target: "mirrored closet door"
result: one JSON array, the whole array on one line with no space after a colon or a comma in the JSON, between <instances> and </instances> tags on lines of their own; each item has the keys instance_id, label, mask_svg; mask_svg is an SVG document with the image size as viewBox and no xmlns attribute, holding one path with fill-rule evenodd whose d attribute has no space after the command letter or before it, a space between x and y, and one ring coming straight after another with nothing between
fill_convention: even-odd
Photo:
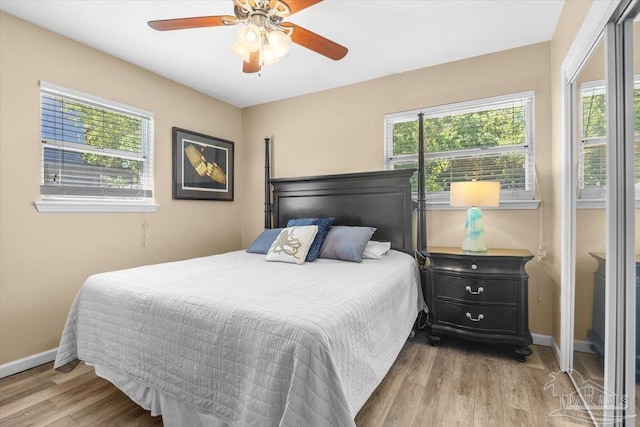
<instances>
[{"instance_id":1,"label":"mirrored closet door","mask_svg":"<svg viewBox=\"0 0 640 427\"><path fill-rule=\"evenodd\" d=\"M561 364L570 375L595 425L636 425L634 414L640 412L638 381L640 377L640 331L637 308L640 303L640 256L640 213L636 206L640 197L640 30L638 16L640 0L612 0L605 2L594 2L581 31L563 66L563 77L566 82L564 100L566 130L564 148L563 230L569 242L563 246L562 284L563 294L569 297L563 300Z\"/></svg>"},{"instance_id":2,"label":"mirrored closet door","mask_svg":"<svg viewBox=\"0 0 640 427\"><path fill-rule=\"evenodd\" d=\"M609 179L616 179L615 194L615 204L610 202L609 207L616 212L615 218L609 218L611 234L615 231L616 237L611 245L615 243L617 276L607 277L616 294L615 317L617 339L609 345L615 346L616 364L607 363L605 378L614 377L609 383L615 387L616 396L622 396L614 410L608 411L616 416L613 421L619 425L634 425L638 422L633 416L638 413L638 381L640 376L638 319L637 315L639 298L638 290L640 279L638 248L640 244L638 199L640 200L640 22L640 0L634 0L627 2L615 22L607 25L608 47L612 52L606 59L615 63L608 67L609 72L608 83L615 92L610 102L616 104L608 114L608 120L616 130L615 148L609 150L608 156L617 156L609 161L609 168L615 167L616 171Z\"/></svg>"},{"instance_id":3,"label":"mirrored closet door","mask_svg":"<svg viewBox=\"0 0 640 427\"><path fill-rule=\"evenodd\" d=\"M605 332L605 283L607 259L606 247L607 235L606 218L607 178L606 143L607 139L605 61L603 37L600 37L587 60L572 81L574 109L572 124L574 163L573 185L575 189L575 271L574 345L572 378L578 391L584 394L587 389L584 384L595 384L604 390ZM591 408L594 417L601 418L600 408L593 404Z\"/></svg>"},{"instance_id":4,"label":"mirrored closet door","mask_svg":"<svg viewBox=\"0 0 640 427\"><path fill-rule=\"evenodd\" d=\"M629 349L630 357L633 361L630 369L634 372L628 378L634 383L635 393L635 402L631 402L635 407L635 415L640 414L640 316L637 309L640 305L640 211L638 202L635 202L634 214L635 230L634 236L635 262L634 270L635 280L633 292L629 292L629 299L633 301L632 305L635 310L633 325L635 329L633 336L635 350ZM633 45L631 50L633 69L633 148L634 170L634 200L640 200L640 13L635 10L635 16L631 15L628 19L633 21L630 32L632 33Z\"/></svg>"}]
</instances>

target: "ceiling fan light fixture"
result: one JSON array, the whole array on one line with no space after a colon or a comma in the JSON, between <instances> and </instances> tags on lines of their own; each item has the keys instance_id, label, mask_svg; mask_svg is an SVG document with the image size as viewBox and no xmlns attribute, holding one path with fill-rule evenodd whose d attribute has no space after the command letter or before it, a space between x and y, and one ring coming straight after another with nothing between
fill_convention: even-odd
<instances>
[{"instance_id":1,"label":"ceiling fan light fixture","mask_svg":"<svg viewBox=\"0 0 640 427\"><path fill-rule=\"evenodd\" d=\"M311 31L290 22L282 22L291 15L323 1L324 0L231 0L234 6L234 15L199 16L184 18L167 19L148 21L148 25L157 31L180 30L184 29L229 26L241 24L237 32L237 41L229 47L232 52L243 60L242 71L246 73L259 73L263 66L273 64L288 53L293 43L297 44L332 60L340 60L347 54L348 49Z\"/></svg>"},{"instance_id":2,"label":"ceiling fan light fixture","mask_svg":"<svg viewBox=\"0 0 640 427\"><path fill-rule=\"evenodd\" d=\"M253 24L249 24L238 29L237 42L240 44L247 50L250 52L254 52L259 50L262 44L261 31L259 27Z\"/></svg>"},{"instance_id":3,"label":"ceiling fan light fixture","mask_svg":"<svg viewBox=\"0 0 640 427\"><path fill-rule=\"evenodd\" d=\"M242 44L238 42L235 43L229 47L230 50L245 62L249 62L251 52Z\"/></svg>"},{"instance_id":4,"label":"ceiling fan light fixture","mask_svg":"<svg viewBox=\"0 0 640 427\"><path fill-rule=\"evenodd\" d=\"M292 41L290 36L280 31L276 30L272 30L267 36L268 44L273 48L275 55L279 58L283 57L287 53L291 47Z\"/></svg>"},{"instance_id":5,"label":"ceiling fan light fixture","mask_svg":"<svg viewBox=\"0 0 640 427\"><path fill-rule=\"evenodd\" d=\"M261 60L261 64L265 66L268 65L272 65L278 62L279 62L279 58L276 53L275 49L271 46L267 44L263 46L263 48L261 52L262 57Z\"/></svg>"}]
</instances>

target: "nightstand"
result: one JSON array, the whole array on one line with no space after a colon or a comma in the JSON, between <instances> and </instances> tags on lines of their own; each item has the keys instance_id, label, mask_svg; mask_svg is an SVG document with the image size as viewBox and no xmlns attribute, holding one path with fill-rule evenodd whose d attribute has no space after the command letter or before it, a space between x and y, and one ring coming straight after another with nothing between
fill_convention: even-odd
<instances>
[{"instance_id":1,"label":"nightstand","mask_svg":"<svg viewBox=\"0 0 640 427\"><path fill-rule=\"evenodd\" d=\"M470 340L514 345L514 353L520 362L533 352L528 346L533 342L528 325L528 275L523 267L534 255L527 250L490 249L486 252L468 252L458 248L448 247L430 247L426 254L427 262L419 267L424 295L429 312L427 318L427 336L433 345L440 343L440 335L451 335Z\"/></svg>"}]
</instances>

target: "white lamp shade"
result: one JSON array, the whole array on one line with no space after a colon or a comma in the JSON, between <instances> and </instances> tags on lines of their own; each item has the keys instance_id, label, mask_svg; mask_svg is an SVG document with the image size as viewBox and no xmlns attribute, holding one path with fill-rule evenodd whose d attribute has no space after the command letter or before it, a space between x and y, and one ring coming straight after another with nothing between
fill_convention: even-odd
<instances>
[{"instance_id":1,"label":"white lamp shade","mask_svg":"<svg viewBox=\"0 0 640 427\"><path fill-rule=\"evenodd\" d=\"M500 191L500 182L488 181L468 181L464 182L455 182L451 183L450 192L450 206L459 207L499 207Z\"/></svg>"},{"instance_id":2,"label":"white lamp shade","mask_svg":"<svg viewBox=\"0 0 640 427\"><path fill-rule=\"evenodd\" d=\"M230 50L239 57L245 62L249 62L250 60L250 56L251 52L244 47L241 43L237 42L230 46Z\"/></svg>"},{"instance_id":3,"label":"white lamp shade","mask_svg":"<svg viewBox=\"0 0 640 427\"><path fill-rule=\"evenodd\" d=\"M279 58L276 54L274 48L269 45L264 45L262 51L262 64L265 65L271 65L276 63L279 62Z\"/></svg>"},{"instance_id":4,"label":"white lamp shade","mask_svg":"<svg viewBox=\"0 0 640 427\"><path fill-rule=\"evenodd\" d=\"M259 27L253 24L250 24L238 29L237 42L250 52L254 52L259 50L262 44L261 35Z\"/></svg>"},{"instance_id":5,"label":"white lamp shade","mask_svg":"<svg viewBox=\"0 0 640 427\"><path fill-rule=\"evenodd\" d=\"M277 30L274 30L268 33L267 39L270 46L274 49L275 55L279 58L283 57L289 50L291 46L292 42L291 38L287 35Z\"/></svg>"}]
</instances>

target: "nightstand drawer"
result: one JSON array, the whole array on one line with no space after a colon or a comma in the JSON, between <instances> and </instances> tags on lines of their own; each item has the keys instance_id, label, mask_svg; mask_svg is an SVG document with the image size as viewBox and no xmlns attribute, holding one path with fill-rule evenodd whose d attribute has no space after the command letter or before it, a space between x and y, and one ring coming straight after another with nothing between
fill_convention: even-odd
<instances>
[{"instance_id":1,"label":"nightstand drawer","mask_svg":"<svg viewBox=\"0 0 640 427\"><path fill-rule=\"evenodd\" d=\"M456 276L440 273L435 276L436 291L438 298L449 298L455 300L482 303L493 303L517 305L517 291L518 282L511 280L500 280L484 279L476 277L458 275Z\"/></svg>"},{"instance_id":2,"label":"nightstand drawer","mask_svg":"<svg viewBox=\"0 0 640 427\"><path fill-rule=\"evenodd\" d=\"M521 264L521 260L516 258L494 259L478 256L469 255L465 257L452 257L432 258L432 262L435 261L437 270L448 271L471 274L479 274L483 275L490 274L503 274L507 271L518 271Z\"/></svg>"},{"instance_id":3,"label":"nightstand drawer","mask_svg":"<svg viewBox=\"0 0 640 427\"><path fill-rule=\"evenodd\" d=\"M451 302L438 301L436 305L438 318L440 325L449 325L458 328L463 328L480 332L512 334L517 333L518 314L518 310L514 308L498 308L494 307L490 308L471 305L451 303Z\"/></svg>"}]
</instances>

